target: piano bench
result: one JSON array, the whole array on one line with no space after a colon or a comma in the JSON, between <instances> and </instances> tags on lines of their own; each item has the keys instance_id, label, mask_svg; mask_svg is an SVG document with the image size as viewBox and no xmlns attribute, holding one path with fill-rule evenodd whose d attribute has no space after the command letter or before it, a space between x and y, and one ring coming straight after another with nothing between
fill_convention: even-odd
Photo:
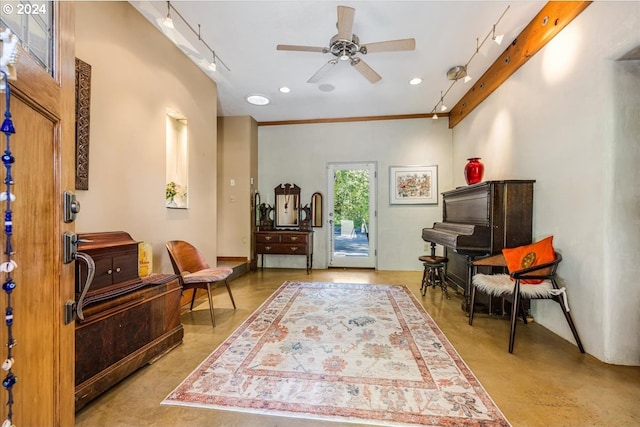
<instances>
[{"instance_id":1,"label":"piano bench","mask_svg":"<svg viewBox=\"0 0 640 427\"><path fill-rule=\"evenodd\" d=\"M426 291L429 286L434 288L438 287L442 288L442 292L448 300L450 297L448 293L445 275L448 258L434 255L423 255L418 258L423 264L424 268L421 286L422 296L426 296Z\"/></svg>"}]
</instances>

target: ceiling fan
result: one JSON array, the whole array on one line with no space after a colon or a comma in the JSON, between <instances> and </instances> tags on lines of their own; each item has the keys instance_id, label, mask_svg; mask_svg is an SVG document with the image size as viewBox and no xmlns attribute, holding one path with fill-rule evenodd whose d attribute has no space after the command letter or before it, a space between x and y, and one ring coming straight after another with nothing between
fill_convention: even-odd
<instances>
[{"instance_id":1,"label":"ceiling fan","mask_svg":"<svg viewBox=\"0 0 640 427\"><path fill-rule=\"evenodd\" d=\"M340 61L347 61L366 78L372 83L378 82L382 77L360 58L355 55L359 53L363 55L370 53L396 51L406 51L415 50L415 39L413 38L370 43L361 45L358 36L352 33L355 10L354 8L343 6L337 6L337 25L338 33L331 38L328 47L321 47L294 45L277 45L277 50L290 51L299 51L329 53L335 56L324 65L309 79L307 83L317 83Z\"/></svg>"}]
</instances>

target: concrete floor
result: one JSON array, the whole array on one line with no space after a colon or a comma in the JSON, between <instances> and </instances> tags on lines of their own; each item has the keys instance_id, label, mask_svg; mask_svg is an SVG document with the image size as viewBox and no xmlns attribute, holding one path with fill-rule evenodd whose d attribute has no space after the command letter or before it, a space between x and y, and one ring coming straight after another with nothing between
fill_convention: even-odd
<instances>
[{"instance_id":1,"label":"concrete floor","mask_svg":"<svg viewBox=\"0 0 640 427\"><path fill-rule=\"evenodd\" d=\"M286 280L369 283L405 284L411 289L451 342L513 426L640 426L640 367L623 367L604 364L591 356L581 354L576 346L535 323L518 326L514 354L508 354L509 320L478 314L472 327L461 309L461 297L452 291L450 300L443 299L439 289L429 289L425 298L419 292L421 272L404 272L361 270L313 270L309 276L302 270L267 269L263 272L249 273L234 280L231 285L237 305L234 312L225 289L217 288L214 298L217 326L212 329L206 298L191 312L184 308L182 319L185 329L184 343L151 365L145 366L92 402L76 414L76 425L80 427L115 426L263 426L298 427L335 426L339 423L264 416L206 409L159 405L161 401L261 304L279 286Z\"/></svg>"}]
</instances>

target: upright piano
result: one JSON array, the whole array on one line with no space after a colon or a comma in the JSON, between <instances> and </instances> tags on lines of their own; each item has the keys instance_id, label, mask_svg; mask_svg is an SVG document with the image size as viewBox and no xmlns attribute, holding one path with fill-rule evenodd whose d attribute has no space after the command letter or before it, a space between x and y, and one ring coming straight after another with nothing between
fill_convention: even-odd
<instances>
[{"instance_id":1,"label":"upright piano","mask_svg":"<svg viewBox=\"0 0 640 427\"><path fill-rule=\"evenodd\" d=\"M472 185L457 188L443 193L443 221L434 223L433 227L422 229L422 237L425 241L444 246L445 256L449 259L446 276L449 284L454 285L464 294L462 310L469 311L471 262L475 257L497 254L504 248L515 247L531 243L532 237L533 203L533 188L534 180L504 180L502 181L487 181Z\"/></svg>"}]
</instances>

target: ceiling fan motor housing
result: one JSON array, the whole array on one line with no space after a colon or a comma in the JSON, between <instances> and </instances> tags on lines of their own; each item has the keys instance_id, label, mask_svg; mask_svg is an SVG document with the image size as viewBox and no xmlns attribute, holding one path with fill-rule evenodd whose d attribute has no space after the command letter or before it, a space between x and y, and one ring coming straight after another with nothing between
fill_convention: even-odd
<instances>
[{"instance_id":1,"label":"ceiling fan motor housing","mask_svg":"<svg viewBox=\"0 0 640 427\"><path fill-rule=\"evenodd\" d=\"M331 38L329 51L335 56L341 59L345 60L350 58L356 54L360 49L359 43L359 39L354 33L352 36L352 40L339 39L337 34Z\"/></svg>"}]
</instances>

